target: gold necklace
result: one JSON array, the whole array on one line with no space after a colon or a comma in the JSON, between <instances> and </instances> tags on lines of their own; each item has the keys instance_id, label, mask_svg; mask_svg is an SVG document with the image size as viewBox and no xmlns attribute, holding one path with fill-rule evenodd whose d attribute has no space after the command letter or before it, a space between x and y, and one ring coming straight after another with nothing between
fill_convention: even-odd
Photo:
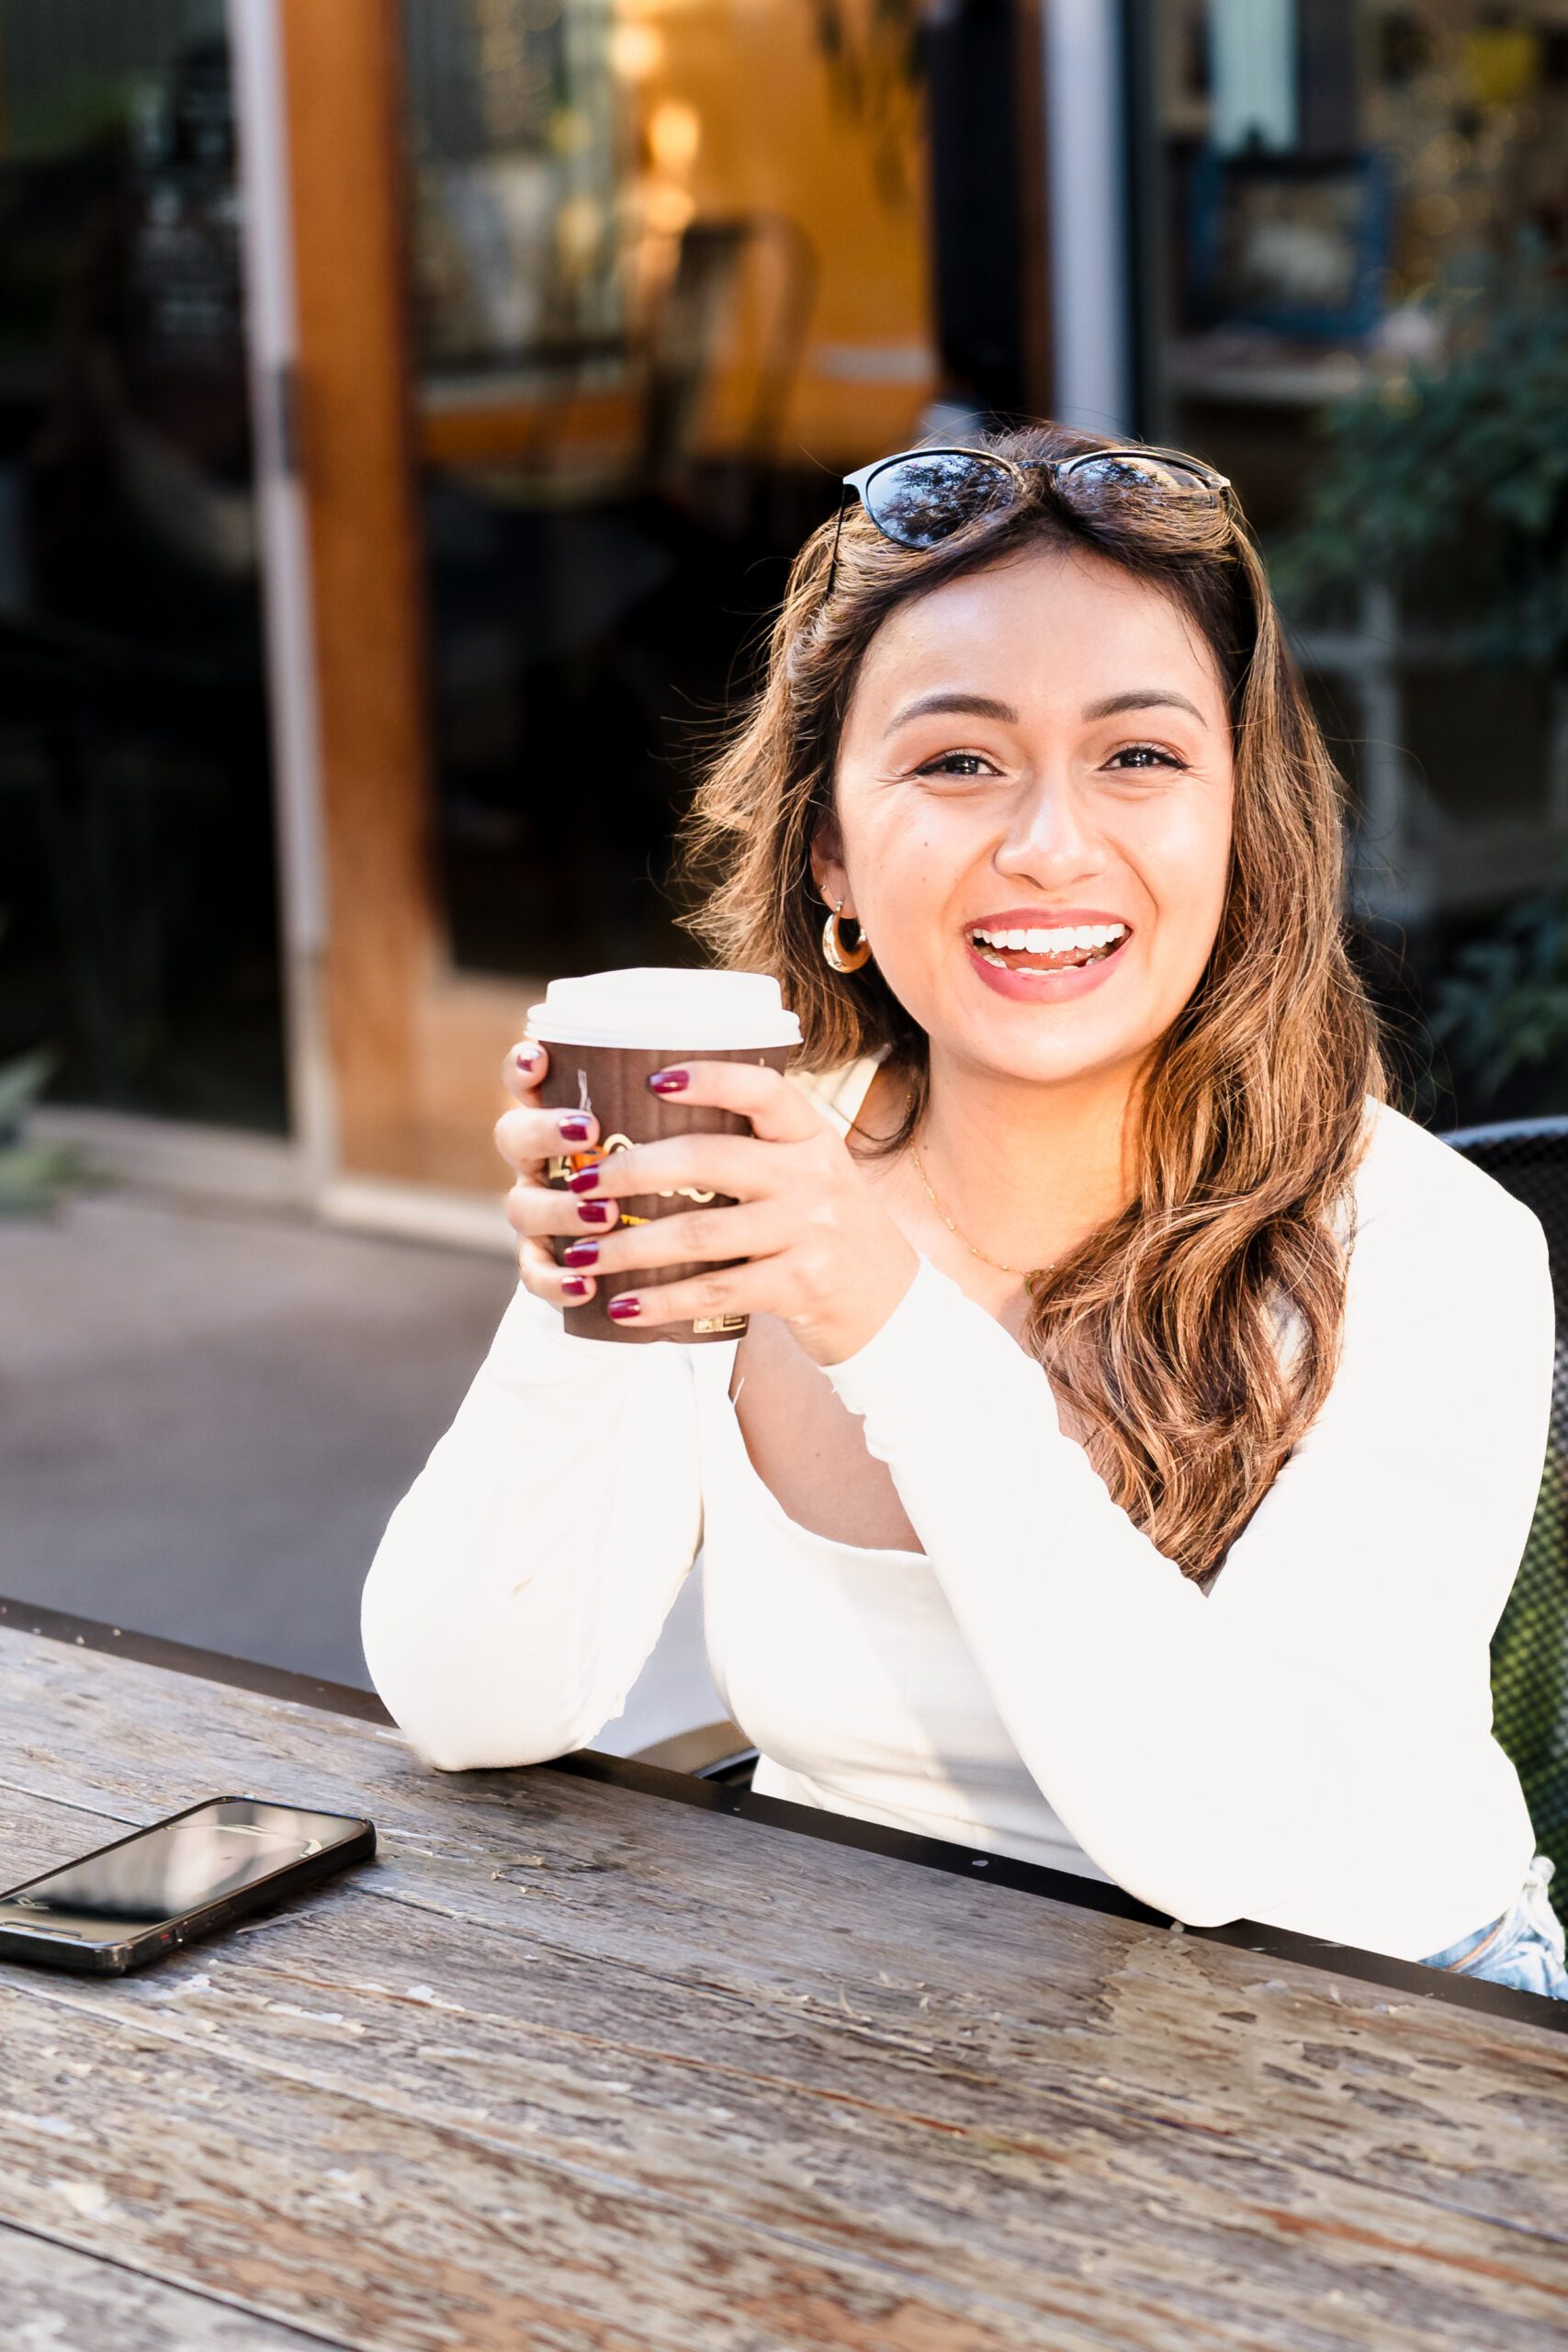
<instances>
[{"instance_id":1,"label":"gold necklace","mask_svg":"<svg viewBox=\"0 0 1568 2352\"><path fill-rule=\"evenodd\" d=\"M998 1261L977 1248L962 1233L942 1207L928 1180L916 1146L911 1138L909 1148L912 1159L931 1204L943 1223L972 1254L992 1267L1013 1275L1024 1274L1028 1270L1019 1269Z\"/></svg>"}]
</instances>

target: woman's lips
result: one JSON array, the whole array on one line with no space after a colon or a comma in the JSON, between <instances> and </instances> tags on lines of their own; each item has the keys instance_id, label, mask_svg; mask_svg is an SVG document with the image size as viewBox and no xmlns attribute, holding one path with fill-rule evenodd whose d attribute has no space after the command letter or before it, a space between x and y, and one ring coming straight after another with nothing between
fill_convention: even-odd
<instances>
[{"instance_id":1,"label":"woman's lips","mask_svg":"<svg viewBox=\"0 0 1568 2352\"><path fill-rule=\"evenodd\" d=\"M1088 963L1050 971L1005 968L984 960L970 940L964 941L971 967L983 981L996 992L1015 1001L1029 1002L1050 1002L1083 994L1100 985L1115 968L1133 934L1129 932L1108 955Z\"/></svg>"}]
</instances>

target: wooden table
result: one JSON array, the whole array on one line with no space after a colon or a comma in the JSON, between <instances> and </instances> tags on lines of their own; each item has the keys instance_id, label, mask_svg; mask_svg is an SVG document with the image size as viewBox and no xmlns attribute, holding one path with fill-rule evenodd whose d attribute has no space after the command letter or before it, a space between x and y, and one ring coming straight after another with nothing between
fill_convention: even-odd
<instances>
[{"instance_id":1,"label":"wooden table","mask_svg":"<svg viewBox=\"0 0 1568 2352\"><path fill-rule=\"evenodd\" d=\"M1021 1866L996 1865L856 1829L803 1835L793 1810L609 1760L461 1777L427 1774L365 1695L169 1649L11 1604L0 1610L4 1884L210 1793L239 1792L369 1812L382 1833L379 1860L296 1905L132 1977L91 1981L0 1964L0 2289L6 2351L349 2346L424 2352L984 2352L1208 2346L1306 2352L1346 2346L1561 2347L1568 2328L1568 2050L1554 2007L1343 1954L1335 1967L1042 1894Z\"/></svg>"}]
</instances>

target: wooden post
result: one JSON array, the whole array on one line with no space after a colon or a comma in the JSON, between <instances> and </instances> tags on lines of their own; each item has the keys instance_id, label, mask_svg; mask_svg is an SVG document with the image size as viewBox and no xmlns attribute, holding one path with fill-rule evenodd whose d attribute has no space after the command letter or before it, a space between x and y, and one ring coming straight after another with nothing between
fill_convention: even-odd
<instances>
[{"instance_id":1,"label":"wooden post","mask_svg":"<svg viewBox=\"0 0 1568 2352\"><path fill-rule=\"evenodd\" d=\"M437 928L429 849L430 760L423 580L412 424L405 247L399 10L387 0L280 0L299 303L300 458L307 489L315 616L329 924L326 963L327 1024L336 1084L341 1162L344 1170L412 1178L423 1172L416 1051L418 1004L436 956Z\"/></svg>"}]
</instances>

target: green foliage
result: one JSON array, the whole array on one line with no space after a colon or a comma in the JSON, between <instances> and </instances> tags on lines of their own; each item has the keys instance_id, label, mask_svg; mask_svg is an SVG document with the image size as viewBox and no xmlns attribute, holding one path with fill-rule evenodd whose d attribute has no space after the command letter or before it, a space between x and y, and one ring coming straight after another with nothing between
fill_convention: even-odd
<instances>
[{"instance_id":1,"label":"green foliage","mask_svg":"<svg viewBox=\"0 0 1568 2352\"><path fill-rule=\"evenodd\" d=\"M22 1125L25 1113L42 1090L53 1067L51 1056L38 1052L0 1068L0 1216L43 1213L52 1208L71 1184L76 1171L76 1155L70 1147L28 1140Z\"/></svg>"},{"instance_id":2,"label":"green foliage","mask_svg":"<svg viewBox=\"0 0 1568 2352\"><path fill-rule=\"evenodd\" d=\"M1562 672L1568 662L1568 283L1534 247L1522 246L1505 261L1476 260L1454 274L1428 298L1446 358L1409 366L1332 411L1324 429L1324 453L1301 526L1271 549L1271 565L1283 602L1303 620L1347 614L1369 578L1388 583L1404 617L1461 629L1479 657Z\"/></svg>"},{"instance_id":3,"label":"green foliage","mask_svg":"<svg viewBox=\"0 0 1568 2352\"><path fill-rule=\"evenodd\" d=\"M45 1213L53 1208L78 1174L77 1155L71 1147L37 1142L27 1137L24 1124L27 1112L40 1094L54 1069L53 1057L40 1050L0 1067L0 1216Z\"/></svg>"},{"instance_id":4,"label":"green foliage","mask_svg":"<svg viewBox=\"0 0 1568 2352\"><path fill-rule=\"evenodd\" d=\"M1533 898L1510 909L1491 933L1464 946L1437 987L1428 1019L1432 1035L1445 1046L1455 1068L1483 1099L1495 1097L1517 1071L1538 1073L1537 1115L1568 1114L1568 886L1555 893Z\"/></svg>"},{"instance_id":5,"label":"green foliage","mask_svg":"<svg viewBox=\"0 0 1568 2352\"><path fill-rule=\"evenodd\" d=\"M1554 1452L1548 1458L1542 1491L1518 1575L1491 1645L1495 1734L1518 1772L1539 1845L1558 1864L1552 1899L1568 1918L1568 1587L1562 1566L1568 1554L1568 1477L1562 1456Z\"/></svg>"}]
</instances>

